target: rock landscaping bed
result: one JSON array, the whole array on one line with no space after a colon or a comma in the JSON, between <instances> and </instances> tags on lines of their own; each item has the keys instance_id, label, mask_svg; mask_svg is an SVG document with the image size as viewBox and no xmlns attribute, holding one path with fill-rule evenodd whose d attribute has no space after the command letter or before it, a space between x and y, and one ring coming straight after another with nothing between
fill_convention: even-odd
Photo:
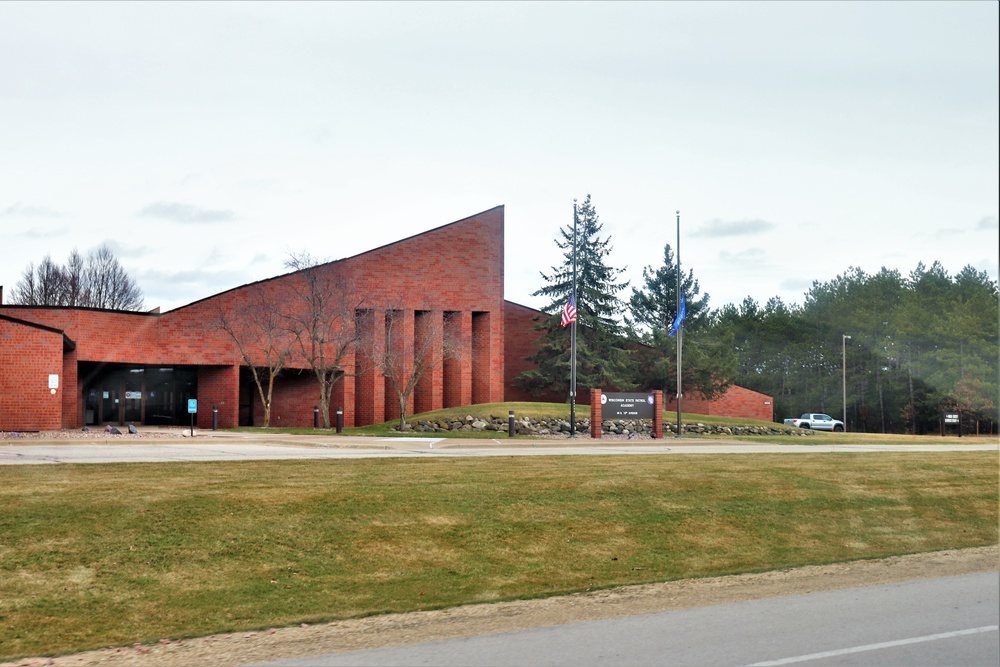
<instances>
[{"instance_id":1,"label":"rock landscaping bed","mask_svg":"<svg viewBox=\"0 0 1000 667\"><path fill-rule=\"evenodd\" d=\"M119 429L119 434L106 431L102 428L95 428L86 431L79 429L52 431L0 431L0 440L84 440L105 439L119 441L139 439L154 439L188 437L190 433L190 429L153 427L149 428L136 427L136 433L131 433L124 427ZM195 429L195 435L199 431Z\"/></svg>"},{"instance_id":2,"label":"rock landscaping bed","mask_svg":"<svg viewBox=\"0 0 1000 667\"><path fill-rule=\"evenodd\" d=\"M469 415L462 419L418 420L407 424L402 430L397 427L391 430L418 433L470 432L493 431L507 433L509 428L509 417L490 416L486 417ZM750 426L724 426L696 423L683 425L681 433L704 435L741 435L796 436L811 435L812 431L785 427L777 424L772 427ZM515 435L546 436L563 435L570 433L571 425L568 420L556 418L536 419L524 417L514 419ZM602 434L606 436L650 437L652 433L652 420L625 420L619 419L602 421ZM590 433L590 419L576 419L576 433ZM676 423L665 422L664 433L677 434Z\"/></svg>"}]
</instances>

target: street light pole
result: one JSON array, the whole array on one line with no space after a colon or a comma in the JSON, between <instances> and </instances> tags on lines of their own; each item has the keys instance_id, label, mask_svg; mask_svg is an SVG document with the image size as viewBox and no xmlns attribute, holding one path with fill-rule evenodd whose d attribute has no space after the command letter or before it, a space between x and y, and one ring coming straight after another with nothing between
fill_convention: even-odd
<instances>
[{"instance_id":1,"label":"street light pole","mask_svg":"<svg viewBox=\"0 0 1000 667\"><path fill-rule=\"evenodd\" d=\"M846 340L852 337L849 335L842 335L842 389L843 411L843 418L845 433L847 429L847 412L846 389Z\"/></svg>"}]
</instances>

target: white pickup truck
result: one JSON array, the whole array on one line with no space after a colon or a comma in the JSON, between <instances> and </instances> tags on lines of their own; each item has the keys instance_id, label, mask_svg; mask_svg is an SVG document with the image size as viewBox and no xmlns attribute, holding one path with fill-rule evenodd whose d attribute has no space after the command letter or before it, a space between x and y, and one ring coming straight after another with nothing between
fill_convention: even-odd
<instances>
[{"instance_id":1,"label":"white pickup truck","mask_svg":"<svg viewBox=\"0 0 1000 667\"><path fill-rule=\"evenodd\" d=\"M844 422L834 419L828 415L820 413L804 413L799 418L785 419L784 422L785 425L799 428L840 432L844 432Z\"/></svg>"}]
</instances>

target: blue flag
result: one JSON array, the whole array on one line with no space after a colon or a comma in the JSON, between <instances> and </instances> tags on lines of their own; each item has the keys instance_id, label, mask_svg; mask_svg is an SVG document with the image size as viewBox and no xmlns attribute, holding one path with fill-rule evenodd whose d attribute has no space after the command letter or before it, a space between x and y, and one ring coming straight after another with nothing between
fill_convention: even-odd
<instances>
[{"instance_id":1,"label":"blue flag","mask_svg":"<svg viewBox=\"0 0 1000 667\"><path fill-rule=\"evenodd\" d=\"M675 318L671 331L669 332L669 336L674 336L683 322L686 316L686 304L683 292L681 295L679 312Z\"/></svg>"}]
</instances>

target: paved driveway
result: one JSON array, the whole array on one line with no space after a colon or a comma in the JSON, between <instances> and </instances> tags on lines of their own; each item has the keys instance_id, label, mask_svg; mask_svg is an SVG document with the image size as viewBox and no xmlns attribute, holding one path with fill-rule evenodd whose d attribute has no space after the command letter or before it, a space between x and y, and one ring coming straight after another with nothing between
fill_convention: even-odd
<instances>
[{"instance_id":1,"label":"paved driveway","mask_svg":"<svg viewBox=\"0 0 1000 667\"><path fill-rule=\"evenodd\" d=\"M416 457L465 457L563 455L729 454L863 452L1000 451L1000 443L894 445L860 444L847 445L827 444L764 444L700 440L666 439L657 441L597 440L586 438L575 440L446 439L432 438L383 438L340 436L297 436L217 432L197 433L193 438L167 438L131 439L127 436L94 437L87 440L23 440L0 441L0 465L24 464L197 461Z\"/></svg>"}]
</instances>

